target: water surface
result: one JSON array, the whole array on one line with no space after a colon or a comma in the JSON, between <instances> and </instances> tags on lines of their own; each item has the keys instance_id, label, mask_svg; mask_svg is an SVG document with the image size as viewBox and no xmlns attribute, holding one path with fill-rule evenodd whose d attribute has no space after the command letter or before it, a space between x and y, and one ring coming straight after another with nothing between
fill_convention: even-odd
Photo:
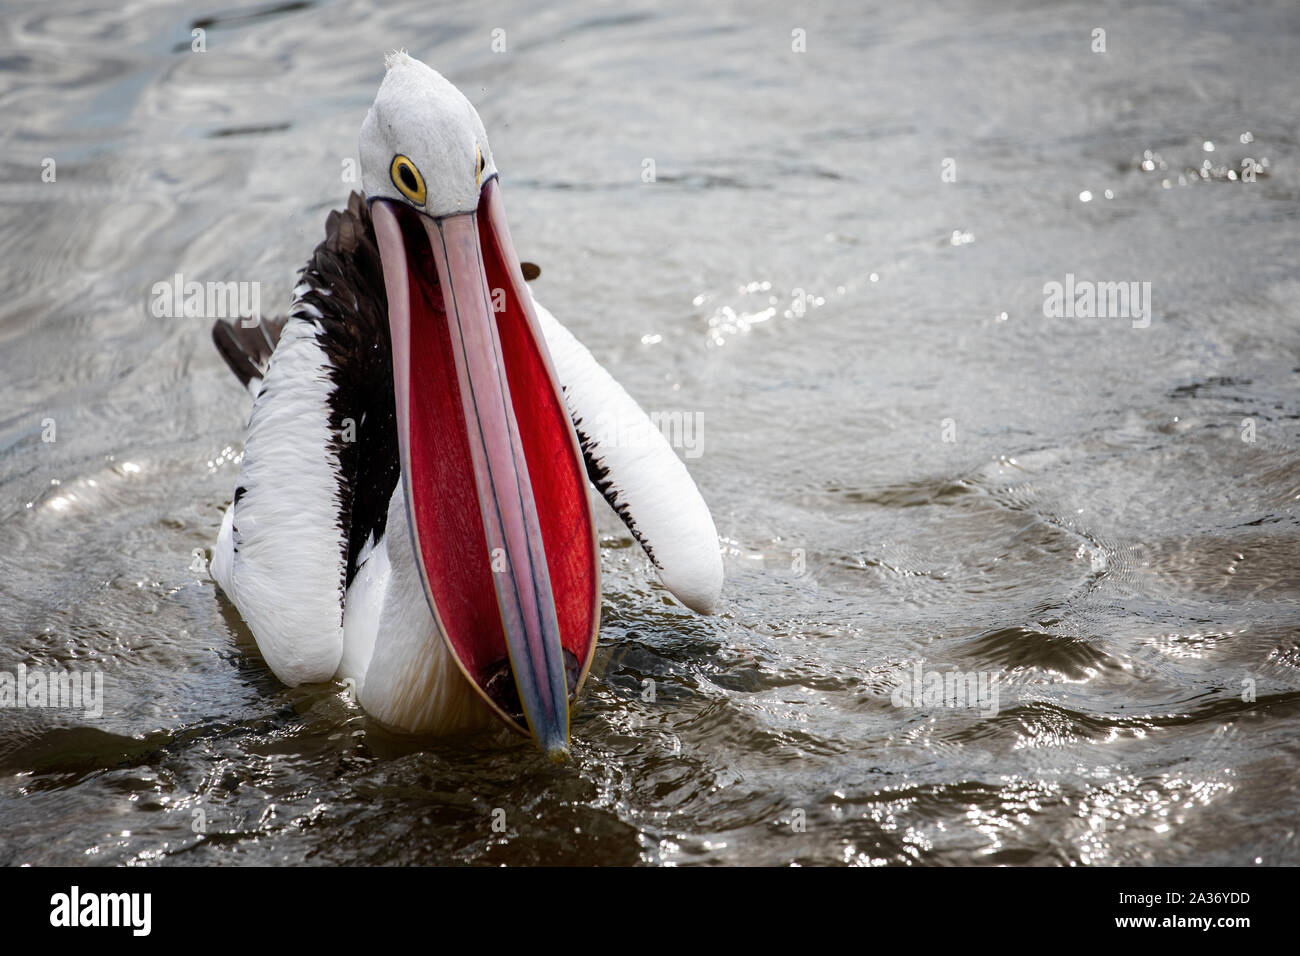
<instances>
[{"instance_id":1,"label":"water surface","mask_svg":"<svg viewBox=\"0 0 1300 956\"><path fill-rule=\"evenodd\" d=\"M1300 305L1298 9L1292 4L891 4L812 13L777 4L438 4L118 5L50 0L6 7L0 22L0 288L0 669L98 667L106 679L103 716L34 709L0 711L0 863L1295 864L1300 793ZM331 210L346 198L358 127L382 75L382 53L400 45L445 73L475 102L490 133L518 251L544 270L535 291L648 409L703 416L703 453L688 463L718 522L728 581L720 614L699 618L667 596L621 523L602 508L604 626L569 765L559 769L504 732L471 739L410 741L379 730L334 685L286 690L267 672L246 629L193 557L211 547L237 477L247 401L209 342L209 321L151 315L151 286L174 276L259 282L267 311L282 307ZM1045 317L1043 285L1067 279L1150 282L1150 319ZM918 669L998 680L997 710L893 699Z\"/></svg>"}]
</instances>

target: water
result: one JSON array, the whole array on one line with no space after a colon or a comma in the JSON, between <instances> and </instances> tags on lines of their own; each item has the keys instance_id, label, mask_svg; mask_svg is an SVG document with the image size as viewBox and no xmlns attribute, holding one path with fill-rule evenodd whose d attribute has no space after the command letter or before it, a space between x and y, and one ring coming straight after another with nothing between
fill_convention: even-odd
<instances>
[{"instance_id":1,"label":"water","mask_svg":"<svg viewBox=\"0 0 1300 956\"><path fill-rule=\"evenodd\" d=\"M103 717L31 708L0 713L0 863L56 863L1298 863L1300 700L1300 367L1297 9L1293 4L970 4L960 13L926 3L792 15L785 4L611 6L296 4L213 8L50 1L5 8L0 35L4 210L0 247L0 670L98 666L106 679ZM604 626L569 765L559 769L507 734L413 742L379 731L332 686L286 690L266 671L246 630L192 557L212 545L236 477L247 403L209 341L209 321L150 315L151 285L174 276L259 282L266 307L278 308L349 184L342 179L387 50L400 45L444 71L478 106L493 142L517 248L544 270L535 290L648 409L702 414L705 452L688 463L716 516L729 577L720 614L702 619L669 600L621 524L602 508ZM1045 317L1044 284L1078 280L1150 282L1150 319ZM998 680L997 709L893 704L918 667ZM206 29L206 53L191 52L192 28Z\"/></svg>"}]
</instances>

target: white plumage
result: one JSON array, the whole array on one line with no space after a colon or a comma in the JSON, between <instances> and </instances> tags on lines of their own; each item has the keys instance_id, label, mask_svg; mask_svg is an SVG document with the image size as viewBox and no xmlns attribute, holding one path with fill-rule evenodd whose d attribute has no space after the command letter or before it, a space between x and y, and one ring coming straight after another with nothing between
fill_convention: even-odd
<instances>
[{"instance_id":1,"label":"white plumage","mask_svg":"<svg viewBox=\"0 0 1300 956\"><path fill-rule=\"evenodd\" d=\"M294 317L286 324L249 420L240 477L243 492L227 511L212 560L212 574L247 622L269 667L289 686L331 679L337 670L343 646L341 603L343 539L337 524L337 479L324 451L332 438L326 410L330 388L326 359L309 320Z\"/></svg>"},{"instance_id":2,"label":"white plumage","mask_svg":"<svg viewBox=\"0 0 1300 956\"><path fill-rule=\"evenodd\" d=\"M626 511L625 518L652 560L663 583L687 606L703 614L712 612L722 589L723 573L716 530L709 511L684 464L673 451L667 439L631 397L576 338L534 299L539 321L560 381L565 387L565 401L584 441L584 451L597 465L607 470L610 486L606 491L615 510ZM632 442L619 440L626 435L637 436Z\"/></svg>"}]
</instances>

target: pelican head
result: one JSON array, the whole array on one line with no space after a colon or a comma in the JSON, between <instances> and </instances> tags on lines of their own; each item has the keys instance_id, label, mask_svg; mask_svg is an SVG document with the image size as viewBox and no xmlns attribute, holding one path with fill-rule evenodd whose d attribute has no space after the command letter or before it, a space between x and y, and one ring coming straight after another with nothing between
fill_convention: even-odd
<instances>
[{"instance_id":1,"label":"pelican head","mask_svg":"<svg viewBox=\"0 0 1300 956\"><path fill-rule=\"evenodd\" d=\"M388 57L386 76L360 131L362 177L380 254L388 308L401 469L411 539L430 610L459 669L495 713L557 760L567 754L571 705L591 663L599 612L598 558L585 467L506 224L493 157L481 119L467 99L438 73L402 52Z\"/></svg>"},{"instance_id":2,"label":"pelican head","mask_svg":"<svg viewBox=\"0 0 1300 956\"><path fill-rule=\"evenodd\" d=\"M477 210L482 185L497 174L484 126L474 107L456 87L431 68L401 51L386 57L387 74L361 128L360 147L363 190L370 201L381 199L406 205L433 219Z\"/></svg>"}]
</instances>

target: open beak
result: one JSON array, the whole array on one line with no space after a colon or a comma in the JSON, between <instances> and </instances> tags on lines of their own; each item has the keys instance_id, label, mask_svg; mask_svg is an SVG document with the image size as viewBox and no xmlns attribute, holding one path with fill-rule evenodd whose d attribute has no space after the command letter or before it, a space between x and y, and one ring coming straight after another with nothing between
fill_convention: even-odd
<instances>
[{"instance_id":1,"label":"open beak","mask_svg":"<svg viewBox=\"0 0 1300 956\"><path fill-rule=\"evenodd\" d=\"M530 734L551 759L561 760L568 751L570 708L590 665L598 625L599 574L594 525L582 456L542 337L507 228L495 176L483 185L477 211L433 219L403 204L375 199L371 210L387 292L401 466L413 545L430 608L460 670L497 714L517 730Z\"/></svg>"}]
</instances>

